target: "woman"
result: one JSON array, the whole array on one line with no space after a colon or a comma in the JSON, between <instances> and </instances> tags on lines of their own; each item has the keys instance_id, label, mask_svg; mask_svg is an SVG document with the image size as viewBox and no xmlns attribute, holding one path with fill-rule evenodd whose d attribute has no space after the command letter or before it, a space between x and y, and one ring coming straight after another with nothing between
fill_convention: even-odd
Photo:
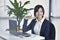
<instances>
[{"instance_id":1,"label":"woman","mask_svg":"<svg viewBox=\"0 0 60 40\"><path fill-rule=\"evenodd\" d=\"M44 9L42 5L36 5L34 9L34 13L35 19L34 18L28 26L27 25L28 18L29 19L31 18L27 16L24 20L23 29L22 28L23 32L28 32L26 31L32 30L32 33L38 35L45 37L45 40L55 40L55 28L53 24L46 19L44 17Z\"/></svg>"}]
</instances>

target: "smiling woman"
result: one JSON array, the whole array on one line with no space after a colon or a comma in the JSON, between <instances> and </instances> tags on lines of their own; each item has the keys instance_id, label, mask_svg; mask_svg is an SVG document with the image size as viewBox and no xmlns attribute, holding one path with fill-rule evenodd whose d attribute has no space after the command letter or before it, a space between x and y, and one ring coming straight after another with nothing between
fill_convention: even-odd
<instances>
[{"instance_id":1,"label":"smiling woman","mask_svg":"<svg viewBox=\"0 0 60 40\"><path fill-rule=\"evenodd\" d=\"M22 31L25 32L29 31L30 29L32 32L32 34L34 34L45 37L45 40L55 40L55 26L49 21L44 17L44 12L45 14L44 9L42 5L36 5L34 9L34 14L35 18L33 19L32 19L31 23L27 26L28 19L31 17L28 17L24 18L24 21Z\"/></svg>"}]
</instances>

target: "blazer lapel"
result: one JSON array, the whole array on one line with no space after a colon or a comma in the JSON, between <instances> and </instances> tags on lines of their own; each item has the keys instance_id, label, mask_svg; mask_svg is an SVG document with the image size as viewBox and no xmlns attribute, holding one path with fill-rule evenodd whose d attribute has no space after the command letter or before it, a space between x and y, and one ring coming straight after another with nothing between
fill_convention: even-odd
<instances>
[{"instance_id":1,"label":"blazer lapel","mask_svg":"<svg viewBox=\"0 0 60 40\"><path fill-rule=\"evenodd\" d=\"M42 26L40 32L40 36L44 36L43 33L44 35L45 27L45 19L44 22L43 21Z\"/></svg>"}]
</instances>

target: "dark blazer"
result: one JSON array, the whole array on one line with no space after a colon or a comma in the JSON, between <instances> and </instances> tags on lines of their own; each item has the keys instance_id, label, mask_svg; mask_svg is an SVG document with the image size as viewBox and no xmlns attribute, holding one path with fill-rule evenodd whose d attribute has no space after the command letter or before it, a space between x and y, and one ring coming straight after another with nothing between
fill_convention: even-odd
<instances>
[{"instance_id":1,"label":"dark blazer","mask_svg":"<svg viewBox=\"0 0 60 40\"><path fill-rule=\"evenodd\" d=\"M55 40L55 29L54 25L50 22L47 20L45 18L42 24L42 26L40 32L40 36L46 37L45 38L45 40ZM27 27L27 21L28 20L24 19L23 30L22 28L23 32L28 32L26 31L32 30L32 33L35 34L34 30L34 26L36 22L35 20L37 19L33 19L29 25Z\"/></svg>"}]
</instances>

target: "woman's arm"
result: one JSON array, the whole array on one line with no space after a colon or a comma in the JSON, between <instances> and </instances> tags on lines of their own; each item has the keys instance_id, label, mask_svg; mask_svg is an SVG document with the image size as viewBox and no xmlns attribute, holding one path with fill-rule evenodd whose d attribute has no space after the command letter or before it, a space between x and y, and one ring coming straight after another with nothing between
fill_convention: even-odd
<instances>
[{"instance_id":1,"label":"woman's arm","mask_svg":"<svg viewBox=\"0 0 60 40\"><path fill-rule=\"evenodd\" d=\"M31 22L27 27L27 21L32 18L32 15L26 15L24 19L24 21L22 31L25 32L29 31L31 28Z\"/></svg>"},{"instance_id":2,"label":"woman's arm","mask_svg":"<svg viewBox=\"0 0 60 40\"><path fill-rule=\"evenodd\" d=\"M27 21L29 20L25 19L24 20L23 29L22 27L23 32L26 32L30 30L31 28L31 22L27 27Z\"/></svg>"}]
</instances>

